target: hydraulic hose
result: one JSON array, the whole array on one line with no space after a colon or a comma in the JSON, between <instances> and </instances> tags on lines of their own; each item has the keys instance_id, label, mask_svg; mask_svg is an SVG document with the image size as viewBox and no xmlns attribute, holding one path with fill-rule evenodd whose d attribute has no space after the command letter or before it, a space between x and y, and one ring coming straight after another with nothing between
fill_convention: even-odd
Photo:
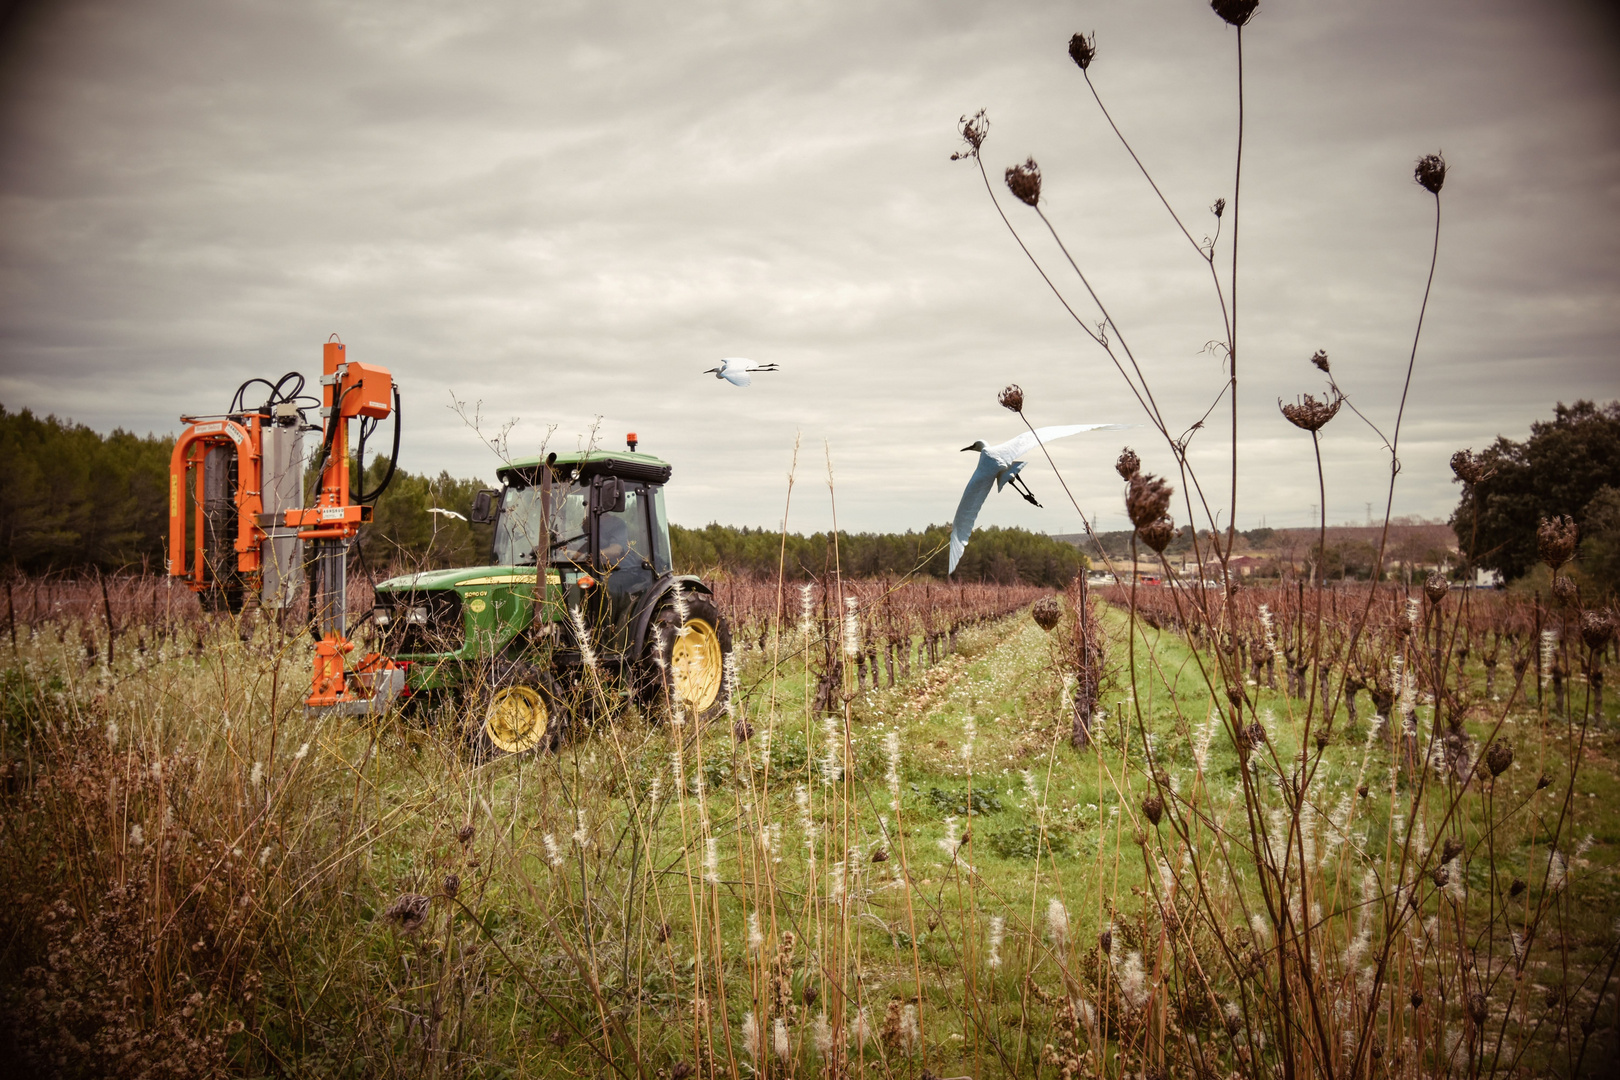
<instances>
[{"instance_id":1,"label":"hydraulic hose","mask_svg":"<svg viewBox=\"0 0 1620 1080\"><path fill-rule=\"evenodd\" d=\"M394 425L392 449L387 472L376 488L368 493L351 492L353 500L358 503L373 502L380 497L390 484L397 470L397 463L401 439L401 413L402 409L401 398L397 383L392 387L394 403L393 414ZM363 478L363 454L364 438L362 437L361 473Z\"/></svg>"}]
</instances>

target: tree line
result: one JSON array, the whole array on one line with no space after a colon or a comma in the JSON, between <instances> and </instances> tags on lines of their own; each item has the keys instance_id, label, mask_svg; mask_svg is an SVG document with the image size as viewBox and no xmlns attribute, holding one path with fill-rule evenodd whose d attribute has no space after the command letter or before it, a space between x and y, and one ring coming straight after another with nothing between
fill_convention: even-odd
<instances>
[{"instance_id":1,"label":"tree line","mask_svg":"<svg viewBox=\"0 0 1620 1080\"><path fill-rule=\"evenodd\" d=\"M820 532L809 535L711 524L701 529L670 526L675 567L695 573L710 568L774 578L780 570L788 580L804 580L838 567L843 574L858 577L897 576L915 572L942 579L948 575L949 525L932 525L920 531L900 533L837 533ZM1050 536L1021 529L992 527L976 528L954 575L964 581L1063 587L1088 564L1077 547Z\"/></svg>"}]
</instances>

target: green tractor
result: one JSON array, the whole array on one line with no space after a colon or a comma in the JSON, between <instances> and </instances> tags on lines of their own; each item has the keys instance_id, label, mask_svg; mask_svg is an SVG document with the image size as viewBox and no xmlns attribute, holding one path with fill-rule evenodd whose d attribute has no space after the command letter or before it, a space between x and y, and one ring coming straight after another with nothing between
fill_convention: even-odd
<instances>
[{"instance_id":1,"label":"green tractor","mask_svg":"<svg viewBox=\"0 0 1620 1080\"><path fill-rule=\"evenodd\" d=\"M708 586L695 576L674 574L663 490L673 471L668 463L636 450L633 434L627 451L593 451L520 459L498 470L502 489L479 491L468 519L495 525L489 565L406 575L379 583L371 617L384 655L403 671L403 701L453 702L457 714L470 717L468 734L478 757L556 748L585 712L630 699L655 719L672 713L705 721L724 711L731 689L731 634Z\"/></svg>"}]
</instances>

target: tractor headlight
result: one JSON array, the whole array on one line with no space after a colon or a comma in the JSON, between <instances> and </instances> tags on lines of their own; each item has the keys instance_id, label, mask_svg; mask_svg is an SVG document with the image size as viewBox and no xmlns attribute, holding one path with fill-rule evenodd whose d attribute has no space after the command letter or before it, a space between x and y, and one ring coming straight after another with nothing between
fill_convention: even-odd
<instances>
[{"instance_id":1,"label":"tractor headlight","mask_svg":"<svg viewBox=\"0 0 1620 1080\"><path fill-rule=\"evenodd\" d=\"M392 622L392 615L389 608L382 606L378 606L374 608L373 617L374 624L380 628L386 628Z\"/></svg>"},{"instance_id":2,"label":"tractor headlight","mask_svg":"<svg viewBox=\"0 0 1620 1080\"><path fill-rule=\"evenodd\" d=\"M424 606L414 606L407 609L405 615L405 621L410 624L415 625L426 625L428 622L428 609Z\"/></svg>"}]
</instances>

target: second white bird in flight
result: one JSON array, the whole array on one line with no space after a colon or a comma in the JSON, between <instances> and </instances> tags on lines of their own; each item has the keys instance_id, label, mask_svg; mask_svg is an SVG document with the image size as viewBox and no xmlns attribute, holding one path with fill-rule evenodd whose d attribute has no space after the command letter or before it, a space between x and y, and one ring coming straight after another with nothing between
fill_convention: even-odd
<instances>
[{"instance_id":1,"label":"second white bird in flight","mask_svg":"<svg viewBox=\"0 0 1620 1080\"><path fill-rule=\"evenodd\" d=\"M751 385L751 373L757 371L777 371L777 363L759 363L743 358L723 358L719 366L705 371L736 386L745 387Z\"/></svg>"},{"instance_id":2,"label":"second white bird in flight","mask_svg":"<svg viewBox=\"0 0 1620 1080\"><path fill-rule=\"evenodd\" d=\"M1119 423L1050 426L1024 432L1000 445L988 447L979 439L962 451L979 451L978 463L964 491L952 523L948 574L954 572L967 545L977 516L994 483L998 492L1010 482L1023 498L1036 506L1040 505L1019 476L1026 463L1019 459L1040 444L1086 431L1123 428Z\"/></svg>"}]
</instances>

